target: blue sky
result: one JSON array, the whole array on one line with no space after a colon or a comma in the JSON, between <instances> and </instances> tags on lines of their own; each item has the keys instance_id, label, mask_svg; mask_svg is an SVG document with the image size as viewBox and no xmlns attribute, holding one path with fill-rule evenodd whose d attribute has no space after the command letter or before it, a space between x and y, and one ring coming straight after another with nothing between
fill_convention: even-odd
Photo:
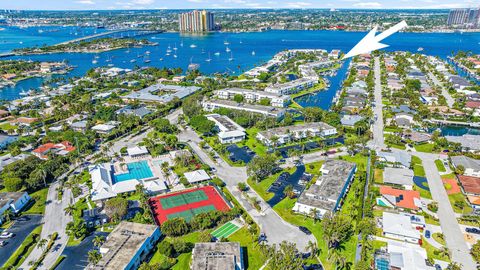
<instances>
[{"instance_id":1,"label":"blue sky","mask_svg":"<svg viewBox=\"0 0 480 270\"><path fill-rule=\"evenodd\" d=\"M0 9L61 10L128 9L181 9L204 8L210 9L229 8L366 8L370 9L387 8L407 8L412 9L472 7L476 7L480 6L479 0L303 0L299 1L289 0L284 1L270 0L181 0L177 1L173 0L0 0Z\"/></svg>"}]
</instances>

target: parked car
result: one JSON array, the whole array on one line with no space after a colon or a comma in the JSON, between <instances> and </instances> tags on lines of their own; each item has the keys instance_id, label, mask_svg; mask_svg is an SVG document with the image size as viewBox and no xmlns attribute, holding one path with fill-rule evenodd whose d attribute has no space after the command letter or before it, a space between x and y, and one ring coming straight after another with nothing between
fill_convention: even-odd
<instances>
[{"instance_id":1,"label":"parked car","mask_svg":"<svg viewBox=\"0 0 480 270\"><path fill-rule=\"evenodd\" d=\"M467 228L464 230L468 233L480 234L480 229L474 228Z\"/></svg>"},{"instance_id":2,"label":"parked car","mask_svg":"<svg viewBox=\"0 0 480 270\"><path fill-rule=\"evenodd\" d=\"M431 236L431 232L428 230L425 231L425 236L426 238L430 238Z\"/></svg>"},{"instance_id":3,"label":"parked car","mask_svg":"<svg viewBox=\"0 0 480 270\"><path fill-rule=\"evenodd\" d=\"M5 240L1 241L0 242L0 247L4 247L7 243L7 241L3 241Z\"/></svg>"},{"instance_id":4,"label":"parked car","mask_svg":"<svg viewBox=\"0 0 480 270\"><path fill-rule=\"evenodd\" d=\"M435 269L438 270L442 270L442 268L439 264L435 264Z\"/></svg>"},{"instance_id":5,"label":"parked car","mask_svg":"<svg viewBox=\"0 0 480 270\"><path fill-rule=\"evenodd\" d=\"M311 231L307 228L303 226L299 226L299 230L303 232L308 235L311 235Z\"/></svg>"},{"instance_id":6,"label":"parked car","mask_svg":"<svg viewBox=\"0 0 480 270\"><path fill-rule=\"evenodd\" d=\"M1 239L5 239L14 237L14 234L9 232L4 231L4 232L1 233L0 236Z\"/></svg>"}]
</instances>

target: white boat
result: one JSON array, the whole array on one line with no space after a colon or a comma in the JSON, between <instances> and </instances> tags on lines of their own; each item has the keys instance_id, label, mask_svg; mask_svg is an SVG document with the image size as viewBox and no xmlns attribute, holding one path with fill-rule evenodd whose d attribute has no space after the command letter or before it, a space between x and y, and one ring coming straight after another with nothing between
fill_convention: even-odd
<instances>
[{"instance_id":1,"label":"white boat","mask_svg":"<svg viewBox=\"0 0 480 270\"><path fill-rule=\"evenodd\" d=\"M133 63L137 61L136 59L133 59L129 61L131 62L129 63Z\"/></svg>"},{"instance_id":2,"label":"white boat","mask_svg":"<svg viewBox=\"0 0 480 270\"><path fill-rule=\"evenodd\" d=\"M175 58L179 57L175 54L172 56Z\"/></svg>"},{"instance_id":3,"label":"white boat","mask_svg":"<svg viewBox=\"0 0 480 270\"><path fill-rule=\"evenodd\" d=\"M162 61L165 59L161 58L158 60Z\"/></svg>"},{"instance_id":4,"label":"white boat","mask_svg":"<svg viewBox=\"0 0 480 270\"><path fill-rule=\"evenodd\" d=\"M111 64L111 63L106 66L111 67L115 66L113 65L115 64Z\"/></svg>"},{"instance_id":5,"label":"white boat","mask_svg":"<svg viewBox=\"0 0 480 270\"><path fill-rule=\"evenodd\" d=\"M226 50L227 54L229 52L231 52L231 50L227 45Z\"/></svg>"},{"instance_id":6,"label":"white boat","mask_svg":"<svg viewBox=\"0 0 480 270\"><path fill-rule=\"evenodd\" d=\"M95 58L93 61L92 59L92 64L97 64L98 62Z\"/></svg>"},{"instance_id":7,"label":"white boat","mask_svg":"<svg viewBox=\"0 0 480 270\"><path fill-rule=\"evenodd\" d=\"M209 57L204 61L209 62L211 62L212 58L211 60L210 54L209 52Z\"/></svg>"},{"instance_id":8,"label":"white boat","mask_svg":"<svg viewBox=\"0 0 480 270\"><path fill-rule=\"evenodd\" d=\"M220 52L217 52L213 54L216 56L220 56Z\"/></svg>"},{"instance_id":9,"label":"white boat","mask_svg":"<svg viewBox=\"0 0 480 270\"><path fill-rule=\"evenodd\" d=\"M173 48L174 51L177 51L179 49L176 47L176 43L175 46Z\"/></svg>"},{"instance_id":10,"label":"white boat","mask_svg":"<svg viewBox=\"0 0 480 270\"><path fill-rule=\"evenodd\" d=\"M229 45L230 43L229 42L225 40L224 43L224 45Z\"/></svg>"},{"instance_id":11,"label":"white boat","mask_svg":"<svg viewBox=\"0 0 480 270\"><path fill-rule=\"evenodd\" d=\"M180 44L180 47L183 47L184 46L183 39Z\"/></svg>"},{"instance_id":12,"label":"white boat","mask_svg":"<svg viewBox=\"0 0 480 270\"><path fill-rule=\"evenodd\" d=\"M146 51L145 53L146 55L150 55L151 52L150 51Z\"/></svg>"},{"instance_id":13,"label":"white boat","mask_svg":"<svg viewBox=\"0 0 480 270\"><path fill-rule=\"evenodd\" d=\"M257 55L256 54L255 50L254 52L253 50L251 54L253 55L251 56L253 56Z\"/></svg>"},{"instance_id":14,"label":"white boat","mask_svg":"<svg viewBox=\"0 0 480 270\"><path fill-rule=\"evenodd\" d=\"M145 58L144 63L150 63L152 61L150 59L146 59Z\"/></svg>"},{"instance_id":15,"label":"white boat","mask_svg":"<svg viewBox=\"0 0 480 270\"><path fill-rule=\"evenodd\" d=\"M231 55L229 59L228 59L230 62L234 60L233 55L233 53L231 53Z\"/></svg>"},{"instance_id":16,"label":"white boat","mask_svg":"<svg viewBox=\"0 0 480 270\"><path fill-rule=\"evenodd\" d=\"M22 90L19 94L19 95L23 96L27 96L30 94L24 90Z\"/></svg>"},{"instance_id":17,"label":"white boat","mask_svg":"<svg viewBox=\"0 0 480 270\"><path fill-rule=\"evenodd\" d=\"M170 53L168 52L167 51L166 56L170 56Z\"/></svg>"},{"instance_id":18,"label":"white boat","mask_svg":"<svg viewBox=\"0 0 480 270\"><path fill-rule=\"evenodd\" d=\"M423 51L425 49L422 47L420 47L416 50L419 52Z\"/></svg>"},{"instance_id":19,"label":"white boat","mask_svg":"<svg viewBox=\"0 0 480 270\"><path fill-rule=\"evenodd\" d=\"M190 48L196 48L198 46L194 44L192 44L191 43Z\"/></svg>"}]
</instances>

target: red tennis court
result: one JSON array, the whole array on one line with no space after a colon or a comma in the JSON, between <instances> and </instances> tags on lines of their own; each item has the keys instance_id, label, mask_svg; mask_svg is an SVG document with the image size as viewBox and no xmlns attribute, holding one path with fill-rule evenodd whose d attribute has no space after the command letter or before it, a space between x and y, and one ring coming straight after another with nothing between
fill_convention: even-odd
<instances>
[{"instance_id":1,"label":"red tennis court","mask_svg":"<svg viewBox=\"0 0 480 270\"><path fill-rule=\"evenodd\" d=\"M169 219L177 217L183 218L188 222L196 215L203 212L208 212L214 210L226 211L230 209L230 207L216 188L212 186L206 186L204 187L196 188L168 194L155 197L150 199L149 203L156 222L159 225Z\"/></svg>"}]
</instances>

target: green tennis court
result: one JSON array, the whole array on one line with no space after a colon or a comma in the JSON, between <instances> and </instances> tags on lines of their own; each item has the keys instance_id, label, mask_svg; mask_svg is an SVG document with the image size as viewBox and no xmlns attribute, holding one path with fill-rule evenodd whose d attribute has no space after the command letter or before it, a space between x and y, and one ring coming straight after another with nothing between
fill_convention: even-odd
<instances>
[{"instance_id":1,"label":"green tennis court","mask_svg":"<svg viewBox=\"0 0 480 270\"><path fill-rule=\"evenodd\" d=\"M217 209L213 206L215 205L206 205L208 206L197 207L199 208L190 209L185 211L173 213L168 215L167 216L168 219L178 218L182 218L186 220L185 221L189 222L194 216L199 214L201 213L208 212L216 210Z\"/></svg>"},{"instance_id":2,"label":"green tennis court","mask_svg":"<svg viewBox=\"0 0 480 270\"><path fill-rule=\"evenodd\" d=\"M203 190L197 190L197 191L186 193L181 193L167 197L161 198L160 201L161 205L164 210L176 207L193 203L205 200L209 199L208 198L208 197Z\"/></svg>"},{"instance_id":3,"label":"green tennis court","mask_svg":"<svg viewBox=\"0 0 480 270\"><path fill-rule=\"evenodd\" d=\"M234 224L231 222L227 222L219 228L212 232L211 235L218 239L223 238L227 238L241 228L235 224Z\"/></svg>"}]
</instances>

